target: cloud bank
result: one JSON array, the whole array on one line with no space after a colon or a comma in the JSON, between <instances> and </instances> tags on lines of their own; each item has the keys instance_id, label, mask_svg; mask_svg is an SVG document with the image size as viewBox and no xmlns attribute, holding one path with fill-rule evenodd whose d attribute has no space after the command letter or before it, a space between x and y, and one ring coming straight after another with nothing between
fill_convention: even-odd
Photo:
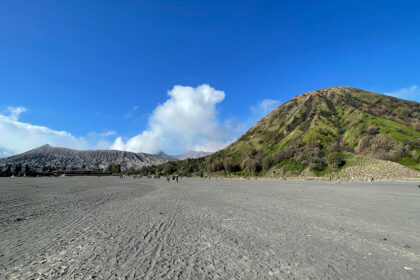
<instances>
[{"instance_id":1,"label":"cloud bank","mask_svg":"<svg viewBox=\"0 0 420 280\"><path fill-rule=\"evenodd\" d=\"M112 130L97 132L93 131L83 137L77 137L66 131L59 131L46 127L23 122L19 120L20 115L27 110L23 107L10 107L0 113L0 158L24 152L47 143L56 146L78 149L114 149L138 152L155 153L162 151L175 154L190 151L201 151L212 152L222 149L235 140L258 120L280 104L279 100L267 99L263 100L250 108L253 116L247 122L241 122L234 119L229 119L223 122L219 120L216 107L225 99L225 92L215 89L206 84L194 88L186 86L174 86L168 93L168 98L164 103L157 106L149 117L147 129L133 137L127 138L118 137L117 131ZM138 107L134 105L132 112L136 111Z\"/></svg>"},{"instance_id":2,"label":"cloud bank","mask_svg":"<svg viewBox=\"0 0 420 280\"><path fill-rule=\"evenodd\" d=\"M384 94L387 95L388 95L403 99L407 100L411 100L420 101L420 88L416 85L415 85L408 87L399 89L399 90L392 92L388 92Z\"/></svg>"},{"instance_id":3,"label":"cloud bank","mask_svg":"<svg viewBox=\"0 0 420 280\"><path fill-rule=\"evenodd\" d=\"M217 117L216 105L223 101L225 97L225 92L213 88L206 84L204 84L195 88L186 86L175 86L168 93L169 98L162 104L157 106L148 120L148 128L139 134L126 140L120 137L117 137L111 148L119 150L124 150L137 152L156 153L163 150L173 152L193 150L194 151L208 151L213 152L224 147L234 139L235 132L229 122L224 123L220 123Z\"/></svg>"},{"instance_id":4,"label":"cloud bank","mask_svg":"<svg viewBox=\"0 0 420 280\"><path fill-rule=\"evenodd\" d=\"M0 141L0 157L4 157L23 152L37 147L47 143L56 146L60 146L81 149L87 148L87 142L82 138L78 138L65 131L57 131L44 126L39 126L19 121L19 115L27 110L23 107L9 107L7 110L0 114L0 130L1 134Z\"/></svg>"}]
</instances>

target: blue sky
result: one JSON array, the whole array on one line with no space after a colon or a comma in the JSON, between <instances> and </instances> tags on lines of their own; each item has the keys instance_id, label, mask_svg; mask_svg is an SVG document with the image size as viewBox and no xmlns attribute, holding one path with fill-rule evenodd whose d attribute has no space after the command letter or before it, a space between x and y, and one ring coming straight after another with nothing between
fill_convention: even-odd
<instances>
[{"instance_id":1,"label":"blue sky","mask_svg":"<svg viewBox=\"0 0 420 280\"><path fill-rule=\"evenodd\" d=\"M114 148L150 152L161 150L170 153L201 149L215 150L232 141L272 108L297 95L311 90L340 85L351 86L413 100L420 100L420 26L419 22L420 2L416 1L2 1L0 11L0 122L0 156L10 155L38 146L42 142L75 148ZM189 133L187 129L195 129L196 133Z\"/></svg>"}]
</instances>

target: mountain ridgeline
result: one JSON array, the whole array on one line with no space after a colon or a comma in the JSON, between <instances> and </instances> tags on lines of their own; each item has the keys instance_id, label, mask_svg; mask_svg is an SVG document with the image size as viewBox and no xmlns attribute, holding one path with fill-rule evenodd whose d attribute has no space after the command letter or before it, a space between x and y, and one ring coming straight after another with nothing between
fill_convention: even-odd
<instances>
[{"instance_id":1,"label":"mountain ridgeline","mask_svg":"<svg viewBox=\"0 0 420 280\"><path fill-rule=\"evenodd\" d=\"M420 169L420 103L403 100L350 87L334 87L308 92L298 96L279 106L252 127L236 141L224 149L206 157L166 163L156 166L143 168L143 173L171 174L203 176L211 175L266 176L283 177L290 176L330 176L350 168L354 169L351 176L363 176L367 174L356 174L368 169L371 174L377 170L389 168L394 170L399 168L408 172L405 176L417 176ZM358 169L354 167L361 164L366 164Z\"/></svg>"},{"instance_id":2,"label":"mountain ridgeline","mask_svg":"<svg viewBox=\"0 0 420 280\"><path fill-rule=\"evenodd\" d=\"M155 154L150 154L111 150L87 150L83 151L51 146L47 144L24 153L6 158L0 159L0 173L7 173L6 175L10 175L9 173L20 173L16 170L24 172L26 168L37 173L49 173L53 172L66 173L73 173L77 174L84 173L101 173L105 172L112 173L117 173L128 170L134 171L142 167L155 164L160 164L170 160L176 160L176 159L163 153Z\"/></svg>"}]
</instances>

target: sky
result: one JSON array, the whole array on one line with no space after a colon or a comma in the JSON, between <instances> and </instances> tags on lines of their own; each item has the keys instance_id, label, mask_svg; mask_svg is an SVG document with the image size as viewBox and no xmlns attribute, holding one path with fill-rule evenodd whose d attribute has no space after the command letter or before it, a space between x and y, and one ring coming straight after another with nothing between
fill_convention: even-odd
<instances>
[{"instance_id":1,"label":"sky","mask_svg":"<svg viewBox=\"0 0 420 280\"><path fill-rule=\"evenodd\" d=\"M263 116L282 103L304 92L334 86L350 86L420 102L420 1L414 1L140 1L6 1L0 3L0 157L17 154L44 144L80 149L114 149L153 153L161 151L172 154L193 150L215 151L224 147L236 139Z\"/></svg>"}]
</instances>

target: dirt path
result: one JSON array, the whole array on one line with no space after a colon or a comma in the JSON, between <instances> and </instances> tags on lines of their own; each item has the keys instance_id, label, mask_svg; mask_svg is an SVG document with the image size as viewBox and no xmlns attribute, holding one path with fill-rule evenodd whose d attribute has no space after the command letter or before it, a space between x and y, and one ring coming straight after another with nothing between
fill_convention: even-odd
<instances>
[{"instance_id":1,"label":"dirt path","mask_svg":"<svg viewBox=\"0 0 420 280\"><path fill-rule=\"evenodd\" d=\"M182 179L179 184L167 183L165 179L120 179L112 177L68 177L64 178L0 178L0 279L420 279L420 190L415 183L357 183L337 184L326 182L251 180L214 180Z\"/></svg>"}]
</instances>

